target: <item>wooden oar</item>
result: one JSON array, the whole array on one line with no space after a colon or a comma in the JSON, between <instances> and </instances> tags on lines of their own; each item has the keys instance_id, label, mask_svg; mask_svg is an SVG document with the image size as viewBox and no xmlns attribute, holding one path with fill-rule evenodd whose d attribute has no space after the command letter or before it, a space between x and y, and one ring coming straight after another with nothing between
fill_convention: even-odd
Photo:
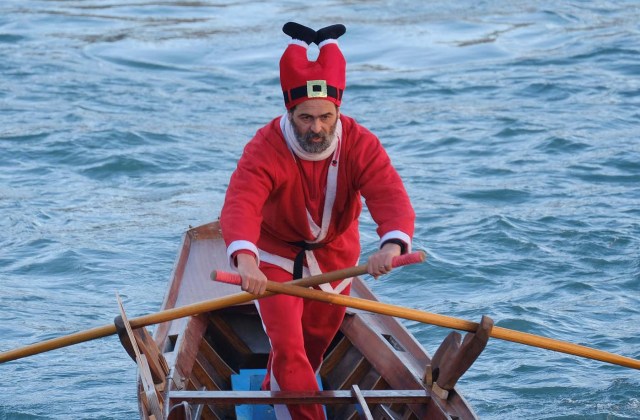
<instances>
[{"instance_id":1,"label":"wooden oar","mask_svg":"<svg viewBox=\"0 0 640 420\"><path fill-rule=\"evenodd\" d=\"M131 319L129 321L132 328L138 328L160 323L184 317L192 316L230 306L248 302L255 299L269 296L273 293L268 293L258 296L248 293L242 292L236 294L170 309ZM103 326L40 342L0 353L0 364L6 362L96 339L115 334L117 329L113 323ZM366 263L357 266L296 280L290 283L300 286L307 287L352 277L367 274ZM394 258L393 266L396 267L425 261L426 254L422 251L411 253Z\"/></svg>"},{"instance_id":2,"label":"wooden oar","mask_svg":"<svg viewBox=\"0 0 640 420\"><path fill-rule=\"evenodd\" d=\"M406 319L463 331L476 332L479 323L404 307L348 296L302 287L296 285L267 281L267 290L272 293L287 294L367 311ZM634 359L587 347L541 336L493 326L490 336L499 339L564 353L636 369L640 369L640 360ZM212 279L233 284L241 284L241 279L238 274L222 272L212 272Z\"/></svg>"}]
</instances>

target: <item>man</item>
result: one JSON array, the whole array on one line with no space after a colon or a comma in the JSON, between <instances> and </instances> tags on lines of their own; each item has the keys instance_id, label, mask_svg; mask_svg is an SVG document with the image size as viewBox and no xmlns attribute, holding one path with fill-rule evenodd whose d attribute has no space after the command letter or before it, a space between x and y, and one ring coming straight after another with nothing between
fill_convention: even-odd
<instances>
[{"instance_id":1,"label":"man","mask_svg":"<svg viewBox=\"0 0 640 420\"><path fill-rule=\"evenodd\" d=\"M280 61L280 78L287 112L260 129L246 147L231 178L221 215L221 225L229 256L242 278L242 290L258 295L265 293L267 279L281 282L357 265L360 252L358 221L364 197L381 239L380 249L368 258L367 271L376 278L390 271L393 257L410 251L415 215L402 182L378 139L353 119L341 114L339 108L345 87L346 63L336 41L347 29L342 25L332 25L317 31L290 21L282 30L292 38ZM284 295L276 295L255 301L272 347L263 389L278 390L318 390L315 375L321 364L323 355L336 333L344 316L346 308ZM275 406L278 418L315 419L325 418L320 405ZM349 294L351 278L319 286L326 292ZM319 44L320 52L316 61L308 61L307 50L311 43Z\"/></svg>"}]
</instances>

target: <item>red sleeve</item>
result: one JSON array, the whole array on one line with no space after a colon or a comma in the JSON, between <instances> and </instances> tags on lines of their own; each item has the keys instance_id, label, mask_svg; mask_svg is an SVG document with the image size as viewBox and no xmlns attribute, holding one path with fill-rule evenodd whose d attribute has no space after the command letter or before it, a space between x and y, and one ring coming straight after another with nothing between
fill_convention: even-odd
<instances>
[{"instance_id":1,"label":"red sleeve","mask_svg":"<svg viewBox=\"0 0 640 420\"><path fill-rule=\"evenodd\" d=\"M364 198L368 209L372 217L378 226L377 232L381 239L390 234L398 238L404 235L396 236L392 233L398 231L407 235L405 242L413 237L415 226L415 213L401 178L393 166L389 157L378 138L364 128L359 127L360 137L355 145L357 149L354 154L357 167L355 172L358 176L356 182Z\"/></svg>"},{"instance_id":2,"label":"red sleeve","mask_svg":"<svg viewBox=\"0 0 640 420\"><path fill-rule=\"evenodd\" d=\"M268 147L262 139L262 135L259 131L254 138L246 145L242 155L230 180L220 218L222 233L227 247L235 241L248 241L255 245L259 239L262 220L262 210L274 183L274 165L269 165L269 160L265 155L268 151Z\"/></svg>"}]
</instances>

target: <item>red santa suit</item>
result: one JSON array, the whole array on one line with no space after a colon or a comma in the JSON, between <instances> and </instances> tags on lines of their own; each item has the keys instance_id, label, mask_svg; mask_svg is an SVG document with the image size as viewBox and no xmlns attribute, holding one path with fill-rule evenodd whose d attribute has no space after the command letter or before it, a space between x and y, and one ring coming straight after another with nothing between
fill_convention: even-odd
<instances>
[{"instance_id":1,"label":"red santa suit","mask_svg":"<svg viewBox=\"0 0 640 420\"><path fill-rule=\"evenodd\" d=\"M296 149L287 114L262 127L246 146L230 181L220 219L223 236L231 259L238 252L252 252L258 260L260 268L270 281L291 281L296 257L306 260L303 277L357 265L360 249L358 218L362 210L362 196L374 221L382 243L390 240L402 242L406 253L410 251L415 215L402 182L377 137L350 117L340 116L331 148L323 159L307 160ZM315 375L322 361L322 357L342 322L346 308L284 295L275 295L256 301L272 348L264 388L274 390L318 390ZM324 418L322 407L317 405L276 406L277 418L318 419ZM350 278L319 286L329 292L349 294ZM300 245L301 241L310 245L306 251ZM293 48L303 48L298 45L290 45L285 55Z\"/></svg>"}]
</instances>

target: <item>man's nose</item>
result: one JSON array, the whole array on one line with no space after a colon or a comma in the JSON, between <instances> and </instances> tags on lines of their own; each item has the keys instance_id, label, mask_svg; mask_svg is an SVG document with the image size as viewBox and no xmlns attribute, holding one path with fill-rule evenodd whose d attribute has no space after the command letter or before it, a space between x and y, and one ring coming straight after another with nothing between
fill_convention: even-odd
<instances>
[{"instance_id":1,"label":"man's nose","mask_svg":"<svg viewBox=\"0 0 640 420\"><path fill-rule=\"evenodd\" d=\"M322 130L322 126L321 122L319 118L315 118L312 123L311 128L311 129L314 133L318 133Z\"/></svg>"}]
</instances>

